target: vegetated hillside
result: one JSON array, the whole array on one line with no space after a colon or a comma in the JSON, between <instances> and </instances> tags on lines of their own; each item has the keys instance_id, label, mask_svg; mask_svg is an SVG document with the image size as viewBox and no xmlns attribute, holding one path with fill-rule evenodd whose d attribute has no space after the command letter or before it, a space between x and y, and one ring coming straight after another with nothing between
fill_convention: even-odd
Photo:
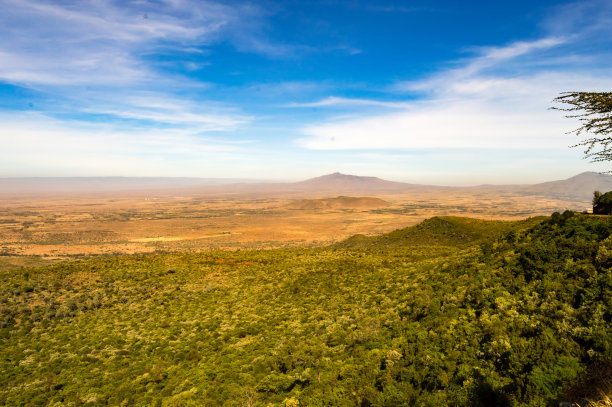
<instances>
[{"instance_id":1,"label":"vegetated hillside","mask_svg":"<svg viewBox=\"0 0 612 407\"><path fill-rule=\"evenodd\" d=\"M460 247L487 239L491 239L514 230L525 229L537 223L541 222L543 218L531 218L524 221L502 221L484 220L462 217L445 216L430 218L417 225L394 231L386 234L375 236L356 235L334 245L335 248L363 248L386 247L431 246L451 246Z\"/></svg>"},{"instance_id":2,"label":"vegetated hillside","mask_svg":"<svg viewBox=\"0 0 612 407\"><path fill-rule=\"evenodd\" d=\"M444 246L382 247L363 249L334 249L222 252L105 258L1 273L0 299L0 405L116 405L213 406L266 405L457 406L538 406L569 399L563 393L581 385L583 377L600 377L612 355L612 222L606 217L575 216L570 212L518 227L496 238L483 238L454 251ZM597 397L597 381L581 397Z\"/></svg>"},{"instance_id":3,"label":"vegetated hillside","mask_svg":"<svg viewBox=\"0 0 612 407\"><path fill-rule=\"evenodd\" d=\"M340 196L335 198L317 199L305 199L291 203L286 207L290 209L303 210L337 209L375 209L389 206L390 203L379 198L371 197L356 197Z\"/></svg>"}]
</instances>

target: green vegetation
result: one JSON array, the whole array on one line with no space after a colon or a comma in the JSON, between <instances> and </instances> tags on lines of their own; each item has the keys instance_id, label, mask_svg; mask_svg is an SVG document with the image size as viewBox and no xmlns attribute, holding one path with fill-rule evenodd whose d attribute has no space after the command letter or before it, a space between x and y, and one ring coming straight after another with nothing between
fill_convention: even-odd
<instances>
[{"instance_id":1,"label":"green vegetation","mask_svg":"<svg viewBox=\"0 0 612 407\"><path fill-rule=\"evenodd\" d=\"M292 406L434 406L545 405L564 399L564 394L612 359L612 221L605 217L589 217L567 213L519 222L489 222L455 218L433 218L417 227L391 233L386 246L374 238L368 248L221 252L101 258L37 268L0 272L0 405L31 405Z\"/></svg>"},{"instance_id":2,"label":"green vegetation","mask_svg":"<svg viewBox=\"0 0 612 407\"><path fill-rule=\"evenodd\" d=\"M461 217L446 216L430 218L415 226L402 229L378 236L372 236L356 235L333 246L337 248L356 248L434 246L444 246L462 248L475 243L496 238L505 233L527 227L542 221L543 218L533 218L518 222L506 221L490 221Z\"/></svg>"},{"instance_id":3,"label":"green vegetation","mask_svg":"<svg viewBox=\"0 0 612 407\"><path fill-rule=\"evenodd\" d=\"M612 191L603 194L599 191L595 191L593 199L593 213L598 214L608 214L612 213Z\"/></svg>"}]
</instances>

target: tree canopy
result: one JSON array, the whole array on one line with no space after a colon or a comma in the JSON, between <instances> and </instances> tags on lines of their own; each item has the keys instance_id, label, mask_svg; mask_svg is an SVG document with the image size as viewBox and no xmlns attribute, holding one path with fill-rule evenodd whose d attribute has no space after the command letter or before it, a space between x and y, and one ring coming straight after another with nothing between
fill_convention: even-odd
<instances>
[{"instance_id":1,"label":"tree canopy","mask_svg":"<svg viewBox=\"0 0 612 407\"><path fill-rule=\"evenodd\" d=\"M593 137L586 138L572 147L585 146L585 157L590 158L592 162L608 161L612 160L612 92L565 92L553 100L553 102L565 105L561 107L553 107L553 109L571 112L565 117L574 118L579 118L581 126L570 132L579 135L583 133L591 133Z\"/></svg>"}]
</instances>

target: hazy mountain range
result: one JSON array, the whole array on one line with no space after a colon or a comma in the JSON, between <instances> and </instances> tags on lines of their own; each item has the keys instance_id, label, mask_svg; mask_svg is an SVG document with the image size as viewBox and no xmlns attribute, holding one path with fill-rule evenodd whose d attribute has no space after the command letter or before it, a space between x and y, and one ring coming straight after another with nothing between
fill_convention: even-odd
<instances>
[{"instance_id":1,"label":"hazy mountain range","mask_svg":"<svg viewBox=\"0 0 612 407\"><path fill-rule=\"evenodd\" d=\"M478 190L501 191L510 191L527 195L540 195L566 199L589 201L594 190L607 191L612 190L612 176L593 172L586 172L567 179L528 185L484 185L469 187L452 187L417 184L390 181L375 177L367 177L335 173L297 182L277 183L238 179L208 178L133 177L77 177L61 178L57 177L21 178L0 178L0 195L43 195L73 193L141 192L159 192L163 191L181 194L221 195L244 194L265 195L269 194L312 195L368 194L382 194L405 193L419 191Z\"/></svg>"}]
</instances>

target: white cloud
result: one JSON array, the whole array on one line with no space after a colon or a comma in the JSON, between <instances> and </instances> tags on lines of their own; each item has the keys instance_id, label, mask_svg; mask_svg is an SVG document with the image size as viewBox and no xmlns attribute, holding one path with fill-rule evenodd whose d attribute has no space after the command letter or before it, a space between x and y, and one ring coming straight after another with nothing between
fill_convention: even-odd
<instances>
[{"instance_id":1,"label":"white cloud","mask_svg":"<svg viewBox=\"0 0 612 407\"><path fill-rule=\"evenodd\" d=\"M391 90L398 93L417 92L426 96L412 101L400 112L343 117L304 127L302 131L303 137L296 141L300 146L311 149L330 150L401 149L551 149L564 149L577 141L575 136L564 134L572 129L573 124L557 111L549 110L553 98L561 92L571 90L599 91L612 88L612 75L596 72L588 74L580 70L532 70L530 63L536 60L556 59L560 56L551 51L560 46L570 44L570 39L557 36L527 42L516 42L503 47L481 48L481 52L474 58L461 61L461 66L441 72L423 80L403 82L394 85ZM311 104L319 106L337 105L347 101L331 98ZM352 104L381 106L384 102L358 100ZM402 106L399 102L392 107Z\"/></svg>"},{"instance_id":2,"label":"white cloud","mask_svg":"<svg viewBox=\"0 0 612 407\"><path fill-rule=\"evenodd\" d=\"M488 107L486 103L477 101L469 103L449 101L445 103L436 102L434 106L430 104L404 112L327 123L306 127L303 131L307 137L298 141L302 146L313 149L413 149L436 148L448 149L467 148L510 148L517 149L550 147L552 140L563 134L564 126L556 113L531 114L524 110L507 112Z\"/></svg>"},{"instance_id":3,"label":"white cloud","mask_svg":"<svg viewBox=\"0 0 612 407\"><path fill-rule=\"evenodd\" d=\"M331 96L318 101L307 103L293 103L288 105L288 107L302 108L317 107L342 106L372 106L394 108L407 108L413 104L402 102L395 102L381 101L366 99L347 98Z\"/></svg>"}]
</instances>

